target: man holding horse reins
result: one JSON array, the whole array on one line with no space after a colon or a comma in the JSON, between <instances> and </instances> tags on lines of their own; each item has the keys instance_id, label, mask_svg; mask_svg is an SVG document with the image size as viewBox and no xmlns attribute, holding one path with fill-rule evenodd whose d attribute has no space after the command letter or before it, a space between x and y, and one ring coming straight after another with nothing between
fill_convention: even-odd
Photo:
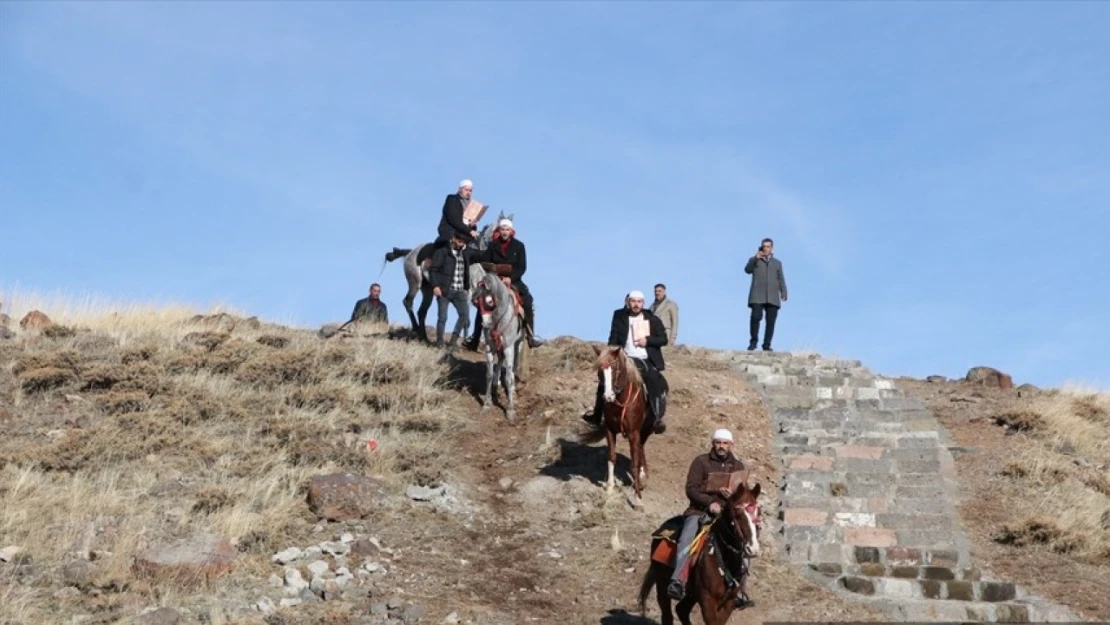
<instances>
[{"instance_id":1,"label":"man holding horse reins","mask_svg":"<svg viewBox=\"0 0 1110 625\"><path fill-rule=\"evenodd\" d=\"M727 428L716 429L712 437L710 451L695 458L688 469L685 490L690 505L684 513L684 524L677 547L676 564L670 583L667 588L668 595L675 600L681 600L685 593L685 584L688 576L689 548L697 534L702 521L721 513L723 506L728 505L731 494L727 486L712 491L708 489L709 477L711 473L729 474L746 469L744 463L733 454L733 435ZM736 599L737 608L754 605L745 593L746 579L741 581L741 588Z\"/></svg>"},{"instance_id":2,"label":"man holding horse reins","mask_svg":"<svg viewBox=\"0 0 1110 625\"><path fill-rule=\"evenodd\" d=\"M481 256L481 262L492 264L497 275L501 277L503 283L512 288L520 295L524 309L524 320L527 339L530 347L535 348L541 344L536 338L534 328L534 302L529 289L522 279L527 269L527 257L525 244L517 238L513 223L509 218L502 218L498 223L498 229L494 233L488 246ZM480 310L476 314L473 334L464 345L467 349L476 350L479 342L482 328Z\"/></svg>"},{"instance_id":3,"label":"man holding horse reins","mask_svg":"<svg viewBox=\"0 0 1110 625\"><path fill-rule=\"evenodd\" d=\"M628 294L625 307L614 311L612 319L608 345L622 347L638 369L646 385L650 408L655 417L654 430L655 434L661 434L667 429L663 421L668 385L662 373L666 368L661 349L668 343L666 332L660 319L644 308L644 295L639 291L633 291ZM583 415L583 419L594 425L600 424L603 417L604 403L604 381L599 379L593 412ZM645 322L649 331L642 336L637 336L634 328L643 326Z\"/></svg>"}]
</instances>

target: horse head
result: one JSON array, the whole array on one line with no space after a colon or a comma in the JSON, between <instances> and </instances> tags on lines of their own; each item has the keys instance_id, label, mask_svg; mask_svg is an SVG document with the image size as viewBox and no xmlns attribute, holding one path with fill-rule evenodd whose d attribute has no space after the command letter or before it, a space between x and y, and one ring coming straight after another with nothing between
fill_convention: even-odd
<instances>
[{"instance_id":1,"label":"horse head","mask_svg":"<svg viewBox=\"0 0 1110 625\"><path fill-rule=\"evenodd\" d=\"M721 518L725 520L732 539L742 544L747 555L751 557L759 557L761 548L758 537L762 527L761 505L758 500L761 493L761 485L757 483L753 488L748 488L746 483L740 483L731 497L725 511Z\"/></svg>"}]
</instances>

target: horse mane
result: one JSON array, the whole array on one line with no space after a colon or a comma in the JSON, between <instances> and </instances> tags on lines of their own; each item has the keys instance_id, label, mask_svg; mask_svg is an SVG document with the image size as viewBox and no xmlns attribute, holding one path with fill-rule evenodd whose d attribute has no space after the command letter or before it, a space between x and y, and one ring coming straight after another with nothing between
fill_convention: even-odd
<instances>
[{"instance_id":1,"label":"horse mane","mask_svg":"<svg viewBox=\"0 0 1110 625\"><path fill-rule=\"evenodd\" d=\"M641 375L638 368L633 364L630 357L624 352L623 348L615 349L610 347L601 350L596 362L598 369L602 369L606 367L612 366L623 369L628 379L629 385L634 387L643 383Z\"/></svg>"}]
</instances>

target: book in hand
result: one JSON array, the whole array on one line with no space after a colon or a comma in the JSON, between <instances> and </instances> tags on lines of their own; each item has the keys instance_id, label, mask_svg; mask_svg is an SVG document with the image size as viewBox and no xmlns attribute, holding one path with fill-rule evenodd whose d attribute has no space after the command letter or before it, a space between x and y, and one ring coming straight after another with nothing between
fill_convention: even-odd
<instances>
[{"instance_id":1,"label":"book in hand","mask_svg":"<svg viewBox=\"0 0 1110 625\"><path fill-rule=\"evenodd\" d=\"M630 327L634 340L642 338L648 338L650 335L650 325L647 319L641 319L631 321Z\"/></svg>"},{"instance_id":2,"label":"book in hand","mask_svg":"<svg viewBox=\"0 0 1110 625\"><path fill-rule=\"evenodd\" d=\"M709 474L707 478L706 492L715 492L722 488L728 488L730 493L734 493L737 487L741 484L746 484L748 476L748 471L736 471L731 473L721 472L714 472Z\"/></svg>"},{"instance_id":3,"label":"book in hand","mask_svg":"<svg viewBox=\"0 0 1110 625\"><path fill-rule=\"evenodd\" d=\"M488 205L484 205L475 200L471 199L468 204L464 209L464 219L471 225L476 225L481 219L488 209Z\"/></svg>"}]
</instances>

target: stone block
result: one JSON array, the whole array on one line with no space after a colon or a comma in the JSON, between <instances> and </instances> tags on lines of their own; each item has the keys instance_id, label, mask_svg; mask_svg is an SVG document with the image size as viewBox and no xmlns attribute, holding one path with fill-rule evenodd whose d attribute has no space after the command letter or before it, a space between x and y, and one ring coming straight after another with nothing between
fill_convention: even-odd
<instances>
[{"instance_id":1,"label":"stone block","mask_svg":"<svg viewBox=\"0 0 1110 625\"><path fill-rule=\"evenodd\" d=\"M886 573L886 567L879 563L869 563L860 564L859 568L860 574L869 577L883 577Z\"/></svg>"},{"instance_id":2,"label":"stone block","mask_svg":"<svg viewBox=\"0 0 1110 625\"><path fill-rule=\"evenodd\" d=\"M834 458L812 455L805 455L792 458L788 465L791 470L806 470L831 471L833 467Z\"/></svg>"},{"instance_id":3,"label":"stone block","mask_svg":"<svg viewBox=\"0 0 1110 625\"><path fill-rule=\"evenodd\" d=\"M957 566L959 559L959 553L955 550L934 550L929 552L928 559L929 564L940 567L953 567Z\"/></svg>"},{"instance_id":4,"label":"stone block","mask_svg":"<svg viewBox=\"0 0 1110 625\"><path fill-rule=\"evenodd\" d=\"M889 578L882 578L877 585L877 591L883 595L898 598L914 598L919 585L913 580Z\"/></svg>"},{"instance_id":5,"label":"stone block","mask_svg":"<svg viewBox=\"0 0 1110 625\"><path fill-rule=\"evenodd\" d=\"M800 542L786 543L785 548L786 558L788 562L794 564L807 563L810 561L809 554L810 545L807 543L799 541Z\"/></svg>"},{"instance_id":6,"label":"stone block","mask_svg":"<svg viewBox=\"0 0 1110 625\"><path fill-rule=\"evenodd\" d=\"M789 508L784 511L783 520L784 525L789 526L825 526L828 520L828 512L822 510L810 508Z\"/></svg>"},{"instance_id":7,"label":"stone block","mask_svg":"<svg viewBox=\"0 0 1110 625\"><path fill-rule=\"evenodd\" d=\"M995 623L1027 623L1032 622L1029 611L1028 606L1017 604L1000 604L995 607Z\"/></svg>"},{"instance_id":8,"label":"stone block","mask_svg":"<svg viewBox=\"0 0 1110 625\"><path fill-rule=\"evenodd\" d=\"M969 567L960 570L959 579L970 581L981 581L981 572L979 568L975 567Z\"/></svg>"},{"instance_id":9,"label":"stone block","mask_svg":"<svg viewBox=\"0 0 1110 625\"><path fill-rule=\"evenodd\" d=\"M926 499L920 498L901 498L896 496L891 500L893 510L900 514L927 514L937 512L944 509L944 502L935 498Z\"/></svg>"},{"instance_id":10,"label":"stone block","mask_svg":"<svg viewBox=\"0 0 1110 625\"><path fill-rule=\"evenodd\" d=\"M896 486L894 493L896 498L915 499L925 499L935 501L947 495L946 489L939 484L935 486L904 486L900 485Z\"/></svg>"},{"instance_id":11,"label":"stone block","mask_svg":"<svg viewBox=\"0 0 1110 625\"><path fill-rule=\"evenodd\" d=\"M880 379L875 379L872 383L873 387L877 389L883 390L887 390L896 389L894 382L890 380Z\"/></svg>"},{"instance_id":12,"label":"stone block","mask_svg":"<svg viewBox=\"0 0 1110 625\"><path fill-rule=\"evenodd\" d=\"M915 579L919 578L920 568L916 566L899 565L891 567L891 576L896 578L909 579Z\"/></svg>"},{"instance_id":13,"label":"stone block","mask_svg":"<svg viewBox=\"0 0 1110 625\"><path fill-rule=\"evenodd\" d=\"M814 389L814 398L819 399L833 399L833 389L829 387L818 387Z\"/></svg>"},{"instance_id":14,"label":"stone block","mask_svg":"<svg viewBox=\"0 0 1110 625\"><path fill-rule=\"evenodd\" d=\"M931 419L907 419L903 420L902 424L905 430L909 432L926 432L935 431L939 426L935 420L930 418Z\"/></svg>"},{"instance_id":15,"label":"stone block","mask_svg":"<svg viewBox=\"0 0 1110 625\"><path fill-rule=\"evenodd\" d=\"M896 565L906 565L919 566L924 562L922 553L920 549L901 547L892 547L884 550L887 564Z\"/></svg>"},{"instance_id":16,"label":"stone block","mask_svg":"<svg viewBox=\"0 0 1110 625\"><path fill-rule=\"evenodd\" d=\"M882 401L882 407L887 410L898 411L921 410L928 410L923 402L915 397L905 397L901 398L891 398Z\"/></svg>"},{"instance_id":17,"label":"stone block","mask_svg":"<svg viewBox=\"0 0 1110 625\"><path fill-rule=\"evenodd\" d=\"M842 588L854 593L864 595L875 595L875 586L872 580L862 577L846 576L839 579L839 582Z\"/></svg>"},{"instance_id":18,"label":"stone block","mask_svg":"<svg viewBox=\"0 0 1110 625\"><path fill-rule=\"evenodd\" d=\"M861 400L876 400L880 399L880 393L879 389L871 388L857 388L855 394L856 399Z\"/></svg>"},{"instance_id":19,"label":"stone block","mask_svg":"<svg viewBox=\"0 0 1110 625\"><path fill-rule=\"evenodd\" d=\"M966 606L966 612L967 618L970 622L991 623L995 621L995 606L988 604L975 604Z\"/></svg>"},{"instance_id":20,"label":"stone block","mask_svg":"<svg viewBox=\"0 0 1110 625\"><path fill-rule=\"evenodd\" d=\"M844 512L834 514L834 522L843 527L875 527L876 523L875 515L867 513Z\"/></svg>"},{"instance_id":21,"label":"stone block","mask_svg":"<svg viewBox=\"0 0 1110 625\"><path fill-rule=\"evenodd\" d=\"M850 563L853 559L853 547L841 544L823 543L812 545L809 553L810 561L815 562L833 562Z\"/></svg>"},{"instance_id":22,"label":"stone block","mask_svg":"<svg viewBox=\"0 0 1110 625\"><path fill-rule=\"evenodd\" d=\"M872 497L867 499L866 511L873 513L873 514L884 513L888 512L889 508L889 499L882 497Z\"/></svg>"},{"instance_id":23,"label":"stone block","mask_svg":"<svg viewBox=\"0 0 1110 625\"><path fill-rule=\"evenodd\" d=\"M860 564L867 563L880 563L881 561L879 549L875 547L863 546L856 546L854 549L855 560Z\"/></svg>"},{"instance_id":24,"label":"stone block","mask_svg":"<svg viewBox=\"0 0 1110 625\"><path fill-rule=\"evenodd\" d=\"M931 447L927 448L903 449L892 450L889 455L890 458L899 461L939 461L939 447Z\"/></svg>"},{"instance_id":25,"label":"stone block","mask_svg":"<svg viewBox=\"0 0 1110 625\"><path fill-rule=\"evenodd\" d=\"M926 531L943 529L951 526L952 519L946 515L928 514L885 513L876 516L877 526L900 530L919 530Z\"/></svg>"},{"instance_id":26,"label":"stone block","mask_svg":"<svg viewBox=\"0 0 1110 625\"><path fill-rule=\"evenodd\" d=\"M811 568L826 576L833 577L839 577L842 573L842 565L838 563L820 563L818 564L812 564Z\"/></svg>"},{"instance_id":27,"label":"stone block","mask_svg":"<svg viewBox=\"0 0 1110 625\"><path fill-rule=\"evenodd\" d=\"M937 431L925 431L923 432L907 432L897 437L897 448L902 449L927 448L939 447L939 437Z\"/></svg>"},{"instance_id":28,"label":"stone block","mask_svg":"<svg viewBox=\"0 0 1110 625\"><path fill-rule=\"evenodd\" d=\"M885 451L883 447L870 447L854 445L842 445L835 447L835 455L839 458L847 458L867 460L881 460Z\"/></svg>"},{"instance_id":29,"label":"stone block","mask_svg":"<svg viewBox=\"0 0 1110 625\"><path fill-rule=\"evenodd\" d=\"M934 547L940 549L946 549L955 548L955 537L952 531L938 531L914 529L906 529L904 530L892 530L896 536L896 545L912 545Z\"/></svg>"},{"instance_id":30,"label":"stone block","mask_svg":"<svg viewBox=\"0 0 1110 625\"><path fill-rule=\"evenodd\" d=\"M843 471L847 473L880 473L886 475L891 475L894 471L894 464L887 460L860 460L860 458L848 457L838 457L834 465L837 471Z\"/></svg>"},{"instance_id":31,"label":"stone block","mask_svg":"<svg viewBox=\"0 0 1110 625\"><path fill-rule=\"evenodd\" d=\"M920 569L924 579L936 580L940 581L955 580L956 576L953 570L949 568L940 566L925 566Z\"/></svg>"},{"instance_id":32,"label":"stone block","mask_svg":"<svg viewBox=\"0 0 1110 625\"><path fill-rule=\"evenodd\" d=\"M893 530L877 528L844 528L844 540L849 544L860 546L885 547L890 547L898 544L897 535Z\"/></svg>"},{"instance_id":33,"label":"stone block","mask_svg":"<svg viewBox=\"0 0 1110 625\"><path fill-rule=\"evenodd\" d=\"M980 600L988 602L997 602L1010 601L1016 598L1016 587L1013 583L1007 582L979 582Z\"/></svg>"},{"instance_id":34,"label":"stone block","mask_svg":"<svg viewBox=\"0 0 1110 625\"><path fill-rule=\"evenodd\" d=\"M798 526L787 526L783 528L783 534L785 541L793 543L813 543L832 542L830 532L830 528L823 526Z\"/></svg>"},{"instance_id":35,"label":"stone block","mask_svg":"<svg viewBox=\"0 0 1110 625\"><path fill-rule=\"evenodd\" d=\"M951 600L968 601L975 601L975 591L973 583L965 581L945 581L946 598Z\"/></svg>"},{"instance_id":36,"label":"stone block","mask_svg":"<svg viewBox=\"0 0 1110 625\"><path fill-rule=\"evenodd\" d=\"M934 580L924 580L920 582L922 596L928 599L938 599L942 598L943 585L938 581Z\"/></svg>"},{"instance_id":37,"label":"stone block","mask_svg":"<svg viewBox=\"0 0 1110 625\"><path fill-rule=\"evenodd\" d=\"M931 461L896 461L894 471L900 474L927 473L939 474L940 468L939 460Z\"/></svg>"}]
</instances>

